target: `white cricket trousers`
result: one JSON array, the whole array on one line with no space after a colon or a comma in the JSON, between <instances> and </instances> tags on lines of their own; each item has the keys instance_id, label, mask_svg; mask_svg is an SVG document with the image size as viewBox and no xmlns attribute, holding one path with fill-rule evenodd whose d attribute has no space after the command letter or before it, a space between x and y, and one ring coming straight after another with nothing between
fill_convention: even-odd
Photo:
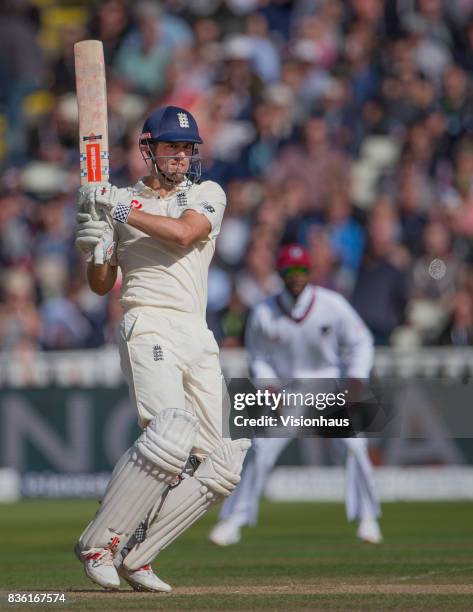
<instances>
[{"instance_id":1,"label":"white cricket trousers","mask_svg":"<svg viewBox=\"0 0 473 612\"><path fill-rule=\"evenodd\" d=\"M255 438L247 455L241 476L241 481L230 497L225 500L219 516L220 520L231 518L241 526L248 525L255 525L257 521L259 504L268 477L278 458L292 438ZM367 518L374 518L380 516L380 507L375 493L373 469L367 450L367 440L363 438L343 438L331 440L336 444L343 444L347 450L346 469L345 504L348 520Z\"/></svg>"},{"instance_id":2,"label":"white cricket trousers","mask_svg":"<svg viewBox=\"0 0 473 612\"><path fill-rule=\"evenodd\" d=\"M120 326L119 348L122 371L129 387L130 396L138 411L138 423L142 429L163 409L176 408L188 410L200 420L200 426L192 453L202 460L222 443L222 402L226 397L226 389L219 362L219 349L212 333L207 327L205 320L172 310L152 307L135 307L126 312Z\"/></svg>"}]
</instances>

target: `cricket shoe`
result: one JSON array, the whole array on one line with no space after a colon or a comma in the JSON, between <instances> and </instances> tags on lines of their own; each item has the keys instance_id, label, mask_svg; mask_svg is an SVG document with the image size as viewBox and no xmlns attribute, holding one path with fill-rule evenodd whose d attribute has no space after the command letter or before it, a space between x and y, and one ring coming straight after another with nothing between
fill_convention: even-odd
<instances>
[{"instance_id":1,"label":"cricket shoe","mask_svg":"<svg viewBox=\"0 0 473 612\"><path fill-rule=\"evenodd\" d=\"M130 584L130 585L135 591L154 592L169 592L173 589L171 586L160 579L154 572L149 564L135 570L128 570L121 565L118 569L119 575Z\"/></svg>"},{"instance_id":2,"label":"cricket shoe","mask_svg":"<svg viewBox=\"0 0 473 612\"><path fill-rule=\"evenodd\" d=\"M219 546L227 546L237 544L241 539L241 526L233 520L229 519L226 519L219 522L212 530L209 535L209 538L211 542Z\"/></svg>"},{"instance_id":3,"label":"cricket shoe","mask_svg":"<svg viewBox=\"0 0 473 612\"><path fill-rule=\"evenodd\" d=\"M382 542L383 538L379 525L378 521L374 518L364 518L360 520L357 532L357 537L365 542L374 544L378 544Z\"/></svg>"},{"instance_id":4,"label":"cricket shoe","mask_svg":"<svg viewBox=\"0 0 473 612\"><path fill-rule=\"evenodd\" d=\"M79 560L83 562L84 570L88 578L98 585L106 589L118 589L120 586L120 579L118 574L114 565L113 552L108 548L94 548L84 552L80 551L79 545L76 544L75 553Z\"/></svg>"}]
</instances>

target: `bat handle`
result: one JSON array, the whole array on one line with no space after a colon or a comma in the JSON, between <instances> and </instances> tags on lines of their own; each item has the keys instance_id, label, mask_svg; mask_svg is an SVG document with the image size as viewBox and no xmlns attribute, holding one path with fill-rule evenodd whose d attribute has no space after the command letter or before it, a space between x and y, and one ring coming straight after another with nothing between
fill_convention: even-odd
<instances>
[{"instance_id":1,"label":"bat handle","mask_svg":"<svg viewBox=\"0 0 473 612\"><path fill-rule=\"evenodd\" d=\"M96 245L94 252L94 263L98 265L102 265L104 262L103 246L100 243Z\"/></svg>"}]
</instances>

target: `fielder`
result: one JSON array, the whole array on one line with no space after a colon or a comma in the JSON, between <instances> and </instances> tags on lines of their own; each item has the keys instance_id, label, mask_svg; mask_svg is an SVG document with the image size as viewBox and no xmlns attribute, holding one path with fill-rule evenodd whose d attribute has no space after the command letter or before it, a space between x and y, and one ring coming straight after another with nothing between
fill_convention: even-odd
<instances>
[{"instance_id":1,"label":"fielder","mask_svg":"<svg viewBox=\"0 0 473 612\"><path fill-rule=\"evenodd\" d=\"M173 541L213 505L231 493L239 482L242 463L249 445L249 440L231 441L222 437L222 404L225 392L218 356L218 346L205 321L208 269L226 205L226 196L219 185L210 181L200 182L200 163L197 144L202 143L195 119L185 109L169 106L156 110L145 122L140 140L140 148L151 173L132 187L120 189L110 185L80 188L77 245L90 256L87 272L90 288L102 296L113 288L120 266L123 279L121 302L124 312L119 341L121 365L143 433L117 463L97 514L80 537L76 550L88 577L103 588L119 588L121 575L135 590L170 591L171 587L156 576L150 565L155 556ZM105 263L99 266L94 263L97 247L103 251Z\"/></svg>"},{"instance_id":2,"label":"fielder","mask_svg":"<svg viewBox=\"0 0 473 612\"><path fill-rule=\"evenodd\" d=\"M257 306L251 315L246 336L251 376L260 379L277 379L344 378L365 379L369 377L373 359L373 344L371 334L357 314L342 296L332 291L309 284L310 255L298 245L290 245L282 249L278 257L277 267L286 288L280 295L268 298ZM234 493L225 501L219 516L220 521L210 533L210 541L223 546L237 543L240 539L242 526L256 524L259 504L269 474L281 453L290 442L290 438L255 438L243 469L241 481ZM347 452L346 477L346 509L348 520L358 520L358 538L373 543L383 541L378 522L380 510L375 493L372 467L367 450L367 440L363 438L334 439L334 444L344 444Z\"/></svg>"}]
</instances>

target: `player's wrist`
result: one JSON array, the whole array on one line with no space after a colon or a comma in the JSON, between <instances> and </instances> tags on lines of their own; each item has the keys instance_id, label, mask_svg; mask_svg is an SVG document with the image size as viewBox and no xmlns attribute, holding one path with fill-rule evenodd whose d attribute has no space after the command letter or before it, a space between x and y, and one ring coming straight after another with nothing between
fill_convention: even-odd
<instances>
[{"instance_id":1,"label":"player's wrist","mask_svg":"<svg viewBox=\"0 0 473 612\"><path fill-rule=\"evenodd\" d=\"M114 209L112 215L113 220L120 223L126 224L130 215L132 208L129 204L118 203Z\"/></svg>"},{"instance_id":2,"label":"player's wrist","mask_svg":"<svg viewBox=\"0 0 473 612\"><path fill-rule=\"evenodd\" d=\"M94 253L92 253L87 259L88 268L95 269L101 268L102 269L110 265L110 260L104 261L103 263L97 262L96 262L94 257Z\"/></svg>"}]
</instances>

